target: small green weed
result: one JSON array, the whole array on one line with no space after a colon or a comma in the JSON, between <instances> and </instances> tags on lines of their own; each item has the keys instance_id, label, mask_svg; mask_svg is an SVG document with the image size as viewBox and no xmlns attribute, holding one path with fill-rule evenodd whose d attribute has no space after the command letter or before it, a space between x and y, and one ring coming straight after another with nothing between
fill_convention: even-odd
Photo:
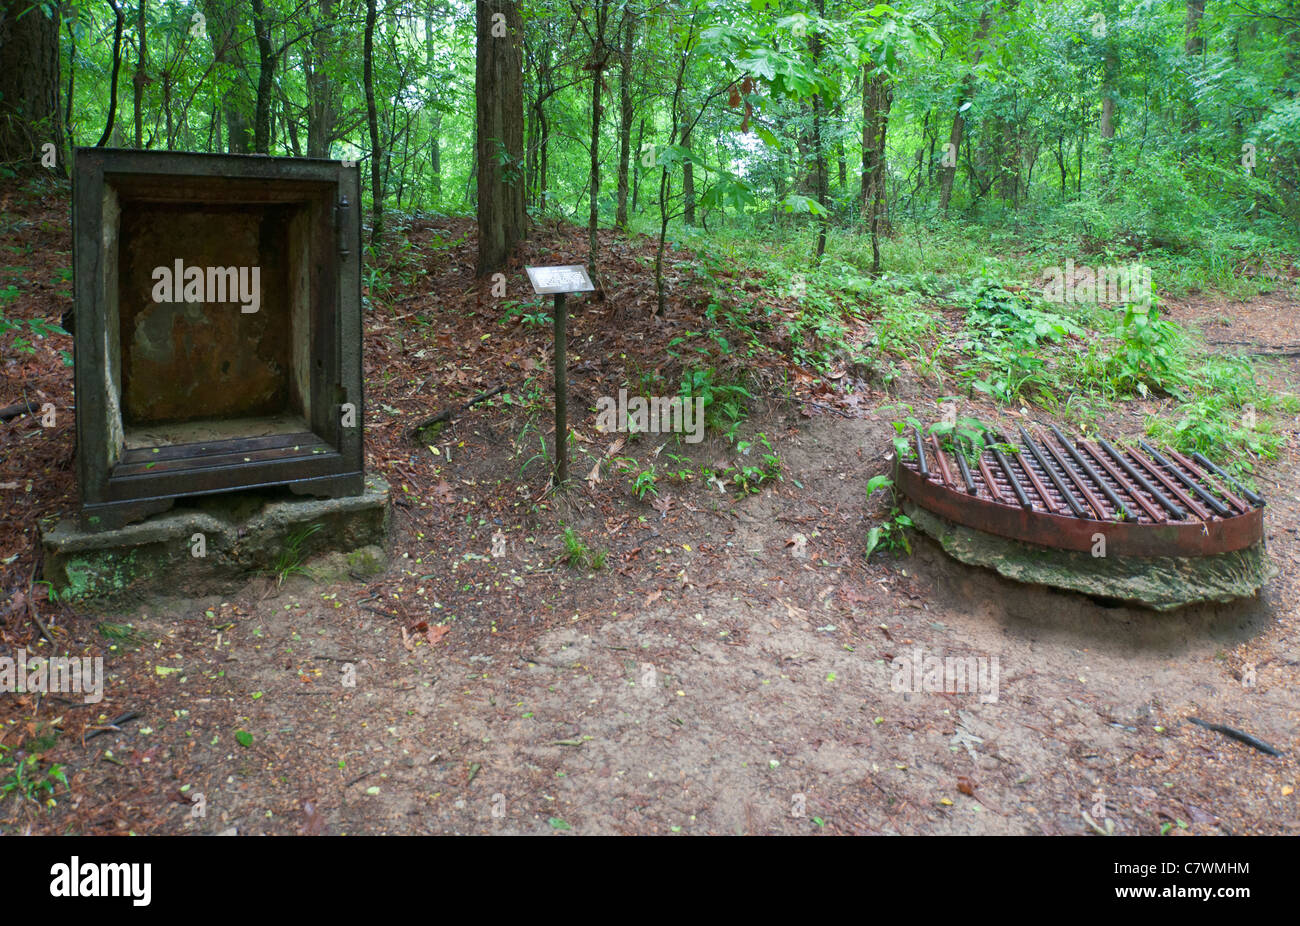
<instances>
[{"instance_id":1,"label":"small green weed","mask_svg":"<svg viewBox=\"0 0 1300 926\"><path fill-rule=\"evenodd\" d=\"M290 575L303 573L302 563L304 558L303 547L307 540L322 529L323 525L318 523L310 525L298 531L292 533L286 538L285 547L280 553L272 570L277 580L277 585L282 585Z\"/></svg>"}]
</instances>

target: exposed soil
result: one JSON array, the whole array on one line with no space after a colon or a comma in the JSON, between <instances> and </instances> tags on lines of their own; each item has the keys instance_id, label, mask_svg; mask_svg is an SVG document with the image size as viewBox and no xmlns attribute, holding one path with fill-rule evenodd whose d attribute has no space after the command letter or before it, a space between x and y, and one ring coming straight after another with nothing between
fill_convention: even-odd
<instances>
[{"instance_id":1,"label":"exposed soil","mask_svg":"<svg viewBox=\"0 0 1300 926\"><path fill-rule=\"evenodd\" d=\"M911 557L864 556L866 530L883 512L863 499L866 480L883 470L898 399L844 375L838 389L766 354L757 362L762 377L796 383L800 401L758 405L742 435L766 434L786 464L783 480L746 499L707 482L664 477L672 452L706 463L733 461L737 452L718 439L679 447L647 434L619 452L660 465L659 500L634 498L625 477L606 471L560 498L547 497L546 462L530 460L547 428L547 329L498 323L503 313L472 281L470 225L438 218L412 230L413 241L464 240L415 258L427 275L378 295L367 318L368 464L394 486L391 568L375 581L319 584L301 575L257 579L223 599L171 598L115 614L53 606L30 586L36 518L72 510L71 411L44 430L28 416L0 426L0 476L11 515L0 538L6 592L0 651L39 650L31 610L51 625L61 650L106 656L109 681L103 703L2 694L0 745L31 748L54 728L62 733L42 756L67 767L71 787L50 810L12 796L0 802L3 832L268 833L1090 833L1083 812L1125 834L1292 833L1299 829L1296 568L1300 555L1296 436L1265 470L1267 545L1282 574L1255 600L1158 614L1016 583L954 562L921 536ZM605 302L577 300L570 339L575 410L656 365L671 385L680 373L663 346L701 320L710 292L677 254L673 308L662 322L649 318L648 243L610 237ZM996 702L971 694L893 692L893 660L919 648L927 655L996 658L1001 669ZM1256 312L1217 306L1172 306L1175 318L1210 326L1226 311L1233 339L1291 344L1298 303L1274 297ZM71 371L59 364L60 336L29 357L5 357L4 405L32 394L68 409ZM50 278L69 248L57 196L37 204L0 192L0 211L30 208L32 252L19 262L33 280ZM430 444L407 439L409 423L504 381L521 397L528 375L544 390L536 404L485 403L457 418ZM533 234L525 262L582 261L582 233L549 225ZM604 570L574 570L562 561L561 523L609 556ZM572 471L584 478L614 442L579 420ZM1247 731L1286 753L1277 759L1186 721L1192 715ZM50 287L22 310L56 319L67 303ZM918 405L946 392L918 380L900 398ZM1296 389L1298 359L1279 358L1278 388ZM81 737L129 710L139 716L89 740ZM1111 422L1123 434L1141 425L1137 406ZM722 286L756 286L737 270ZM100 622L133 625L130 639Z\"/></svg>"}]
</instances>

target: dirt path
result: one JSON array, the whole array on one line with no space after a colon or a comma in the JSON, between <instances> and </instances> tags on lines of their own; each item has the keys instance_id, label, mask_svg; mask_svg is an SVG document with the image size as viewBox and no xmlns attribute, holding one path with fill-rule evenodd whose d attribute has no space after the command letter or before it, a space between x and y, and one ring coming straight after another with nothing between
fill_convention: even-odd
<instances>
[{"instance_id":1,"label":"dirt path","mask_svg":"<svg viewBox=\"0 0 1300 926\"><path fill-rule=\"evenodd\" d=\"M866 529L881 512L864 510L865 481L882 470L892 428L887 396L863 394L854 420L777 406L748 424L770 435L786 466L783 482L741 501L705 483L664 483L658 508L618 485L579 488L560 511L530 512L538 475L508 456L516 436L499 409L477 409L446 432L455 457L384 460L395 486L392 566L372 583L258 580L229 598L160 600L107 620L133 625L128 637L85 612L68 628L76 639L101 642L111 674L104 704L17 705L31 716L61 711L65 730L135 711L137 719L87 742L64 735L45 755L69 768L73 789L51 812L17 800L0 803L0 827L9 832L470 833L1088 833L1084 812L1124 834L1294 833L1300 826L1296 752L1300 745L1295 564L1300 562L1300 483L1294 434L1266 475L1268 551L1282 571L1258 599L1161 615L1019 584L953 562L921 536L911 558L864 557ZM1206 327L1210 339L1293 345L1298 305L1273 300L1265 310L1205 305L1171 306L1174 318ZM974 658L998 665L996 696L894 691L895 659L922 654ZM561 521L610 555L607 569L590 575L557 563ZM1193 714L1247 731L1286 752L1280 760L1185 722ZM399 476L410 466L439 467L431 498L405 491ZM573 471L584 474L607 448L599 441L579 445ZM1273 373L1280 387L1297 391L1297 359L1284 357ZM707 441L692 451L698 464L726 453ZM420 623L450 628L431 644ZM496 531L508 538L501 556L491 555Z\"/></svg>"},{"instance_id":2,"label":"dirt path","mask_svg":"<svg viewBox=\"0 0 1300 926\"><path fill-rule=\"evenodd\" d=\"M634 565L592 579L523 570L525 558L461 558L460 581L472 596L443 642L404 649L397 619L359 608L402 609L404 598L367 603L356 584L323 588L295 578L279 591L268 582L229 602L166 601L136 617L136 628L157 640L124 656L121 677L158 665L183 671L152 678L142 721L92 742L71 808L91 831L394 832L767 833L1082 833L1083 814L1100 800L1120 833L1156 833L1166 822L1187 833L1294 832L1297 744L1295 592L1287 565L1300 557L1294 524L1297 478L1292 462L1276 474L1291 489L1271 494L1269 549L1285 570L1260 600L1160 616L1012 583L952 562L921 538L911 559L863 564L862 487L887 439L888 422L821 418L783 440L788 479L779 490L709 511L710 488L683 492L661 524L652 508L613 536L612 560ZM893 658L919 646L928 654L997 658L1000 668L998 698L892 691ZM1277 760L1183 722L1192 713L1243 728L1289 752ZM520 622L502 587L541 605ZM786 541L797 531L809 537L808 559L796 559ZM1239 681L1246 663L1255 664L1256 686ZM255 734L251 747L238 745L236 728Z\"/></svg>"}]
</instances>

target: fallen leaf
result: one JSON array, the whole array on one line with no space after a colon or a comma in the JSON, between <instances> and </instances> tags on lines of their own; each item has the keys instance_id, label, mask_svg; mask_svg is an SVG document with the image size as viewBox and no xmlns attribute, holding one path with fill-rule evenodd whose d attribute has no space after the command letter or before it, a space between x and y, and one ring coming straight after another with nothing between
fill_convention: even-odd
<instances>
[{"instance_id":1,"label":"fallen leaf","mask_svg":"<svg viewBox=\"0 0 1300 926\"><path fill-rule=\"evenodd\" d=\"M663 520L667 515L672 505L672 496L666 493L663 497L655 499L651 502L651 507L660 512L660 516L659 520Z\"/></svg>"},{"instance_id":2,"label":"fallen leaf","mask_svg":"<svg viewBox=\"0 0 1300 926\"><path fill-rule=\"evenodd\" d=\"M434 625L425 630L425 635L428 642L431 646L436 644L450 632L450 627L443 625Z\"/></svg>"}]
</instances>

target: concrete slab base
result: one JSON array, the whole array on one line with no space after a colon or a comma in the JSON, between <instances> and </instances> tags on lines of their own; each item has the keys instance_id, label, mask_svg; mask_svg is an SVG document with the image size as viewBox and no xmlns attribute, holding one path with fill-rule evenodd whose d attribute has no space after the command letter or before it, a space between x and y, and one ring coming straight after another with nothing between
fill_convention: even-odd
<instances>
[{"instance_id":1,"label":"concrete slab base","mask_svg":"<svg viewBox=\"0 0 1300 926\"><path fill-rule=\"evenodd\" d=\"M365 492L360 496L322 499L298 497L286 492L245 492L197 497L163 514L113 530L88 532L80 528L75 519L66 519L43 531L44 576L57 594L76 601L119 601L162 591L198 596L226 593L253 576L292 572L319 573L319 578L365 578L387 568L383 549L388 527L388 484L378 476L366 476Z\"/></svg>"},{"instance_id":2,"label":"concrete slab base","mask_svg":"<svg viewBox=\"0 0 1300 926\"><path fill-rule=\"evenodd\" d=\"M1224 603L1240 598L1254 596L1278 571L1267 556L1262 543L1244 550L1200 557L1094 557L1089 553L1044 548L957 525L908 501L902 507L918 529L935 539L950 556L963 563L993 569L1007 578L1026 583L1051 586L1100 598L1126 602L1164 613L1191 604L1211 602Z\"/></svg>"}]
</instances>

